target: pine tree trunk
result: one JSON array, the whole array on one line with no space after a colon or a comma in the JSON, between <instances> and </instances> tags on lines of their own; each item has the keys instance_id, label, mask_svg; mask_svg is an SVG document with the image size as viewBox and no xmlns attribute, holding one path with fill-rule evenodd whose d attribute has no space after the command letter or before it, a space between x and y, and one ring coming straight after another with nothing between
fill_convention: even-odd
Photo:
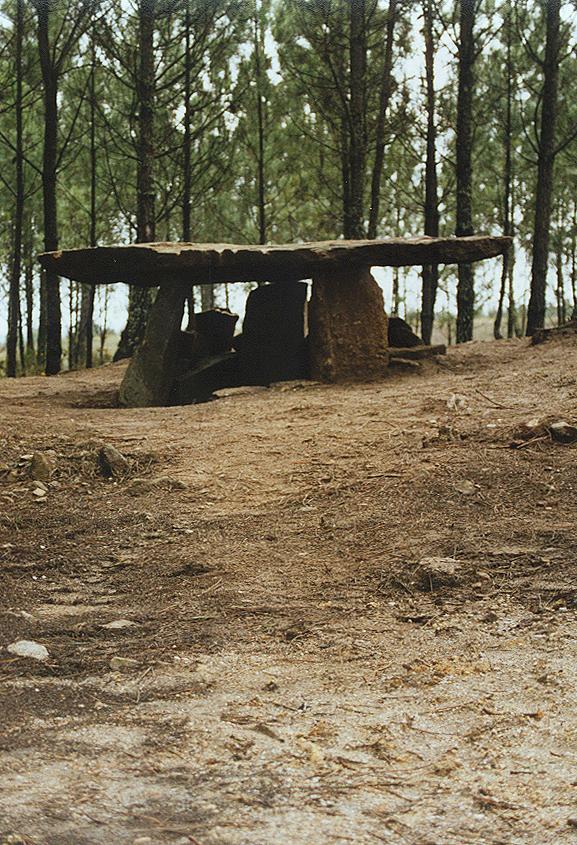
<instances>
[{"instance_id":1,"label":"pine tree trunk","mask_svg":"<svg viewBox=\"0 0 577 845\"><path fill-rule=\"evenodd\" d=\"M566 309L565 302L564 281L563 266L564 260L563 247L561 233L561 227L559 231L556 254L556 278L557 282L556 289L557 311L557 322L558 326L563 325L566 321ZM562 225L562 221L560 221L560 228Z\"/></svg>"},{"instance_id":2,"label":"pine tree trunk","mask_svg":"<svg viewBox=\"0 0 577 845\"><path fill-rule=\"evenodd\" d=\"M90 225L89 242L91 247L97 246L97 156L96 133L96 42L94 29L91 34L90 110ZM81 285L81 306L79 336L79 358L83 361L85 368L93 368L93 334L95 289L93 285Z\"/></svg>"},{"instance_id":3,"label":"pine tree trunk","mask_svg":"<svg viewBox=\"0 0 577 845\"><path fill-rule=\"evenodd\" d=\"M425 61L427 104L426 163L425 176L425 215L424 226L426 235L437 237L439 232L438 185L437 174L436 153L435 87L434 68L433 12L430 0L426 0L423 4L425 52ZM424 343L430 345L434 321L434 313L438 283L438 265L427 265L422 268L422 289L421 334Z\"/></svg>"},{"instance_id":4,"label":"pine tree trunk","mask_svg":"<svg viewBox=\"0 0 577 845\"><path fill-rule=\"evenodd\" d=\"M371 202L368 229L368 239L376 239L380 210L380 197L385 148L385 134L386 120L392 89L392 69L394 32L397 10L397 0L389 0L386 35L384 63L380 94L379 111L376 129L375 152L371 184Z\"/></svg>"},{"instance_id":5,"label":"pine tree trunk","mask_svg":"<svg viewBox=\"0 0 577 845\"><path fill-rule=\"evenodd\" d=\"M192 181L192 148L191 125L192 118L191 103L192 91L191 78L192 74L191 63L191 29L190 0L186 0L185 11L185 23L184 84L183 96L184 108L184 126L182 152L183 172L182 225L182 242L191 242L191 203ZM190 294L187 298L187 320L186 331L193 331L195 326L195 303L194 286L191 286Z\"/></svg>"},{"instance_id":6,"label":"pine tree trunk","mask_svg":"<svg viewBox=\"0 0 577 845\"><path fill-rule=\"evenodd\" d=\"M552 204L555 150L555 136L557 112L558 62L560 45L560 0L549 0L546 4L546 38L541 113L541 122L538 149L538 165L533 242L533 252L531 274L531 290L528 311L526 332L529 336L545 324L547 274L549 251L549 238Z\"/></svg>"},{"instance_id":7,"label":"pine tree trunk","mask_svg":"<svg viewBox=\"0 0 577 845\"><path fill-rule=\"evenodd\" d=\"M505 21L507 44L506 72L507 76L506 83L506 95L505 124L503 130L504 164L503 179L503 234L507 236L512 235L511 191L512 177L512 112L513 90L513 68L511 51L512 45L512 29L511 14L509 11ZM494 339L502 339L501 326L505 296L509 274L510 255L507 251L503 256L502 270L498 306L493 329Z\"/></svg>"},{"instance_id":8,"label":"pine tree trunk","mask_svg":"<svg viewBox=\"0 0 577 845\"><path fill-rule=\"evenodd\" d=\"M6 375L14 378L17 373L16 353L20 318L20 283L22 260L22 245L24 206L23 134L22 59L24 21L23 0L16 0L15 51L16 93L16 146L15 155L16 197L14 217L12 263L10 276L8 314L8 329L6 349Z\"/></svg>"},{"instance_id":9,"label":"pine tree trunk","mask_svg":"<svg viewBox=\"0 0 577 845\"><path fill-rule=\"evenodd\" d=\"M191 95L191 33L190 0L186 0L185 17L185 43L184 66L184 89L183 93L184 107L184 127L182 151L183 165L182 229L182 241L191 242L191 192L192 188L191 169L191 149L192 145L191 136Z\"/></svg>"},{"instance_id":10,"label":"pine tree trunk","mask_svg":"<svg viewBox=\"0 0 577 845\"><path fill-rule=\"evenodd\" d=\"M137 242L142 243L155 241L155 193L153 172L155 155L154 140L155 65L154 38L156 7L156 0L140 0L138 9L139 21L139 71L137 79L137 94L139 109L138 119L137 172ZM129 294L128 317L114 360L131 356L142 342L145 333L146 323L152 300L151 289L131 286Z\"/></svg>"},{"instance_id":11,"label":"pine tree trunk","mask_svg":"<svg viewBox=\"0 0 577 845\"><path fill-rule=\"evenodd\" d=\"M515 254L512 246L508 254L508 301L507 324L507 338L511 339L519 334L519 331L514 291L514 272Z\"/></svg>"},{"instance_id":12,"label":"pine tree trunk","mask_svg":"<svg viewBox=\"0 0 577 845\"><path fill-rule=\"evenodd\" d=\"M365 11L365 0L350 0L350 147L349 151L350 201L350 231L348 236L353 239L361 239L365 238L364 213L365 145L366 141L365 116L366 58Z\"/></svg>"},{"instance_id":13,"label":"pine tree trunk","mask_svg":"<svg viewBox=\"0 0 577 845\"><path fill-rule=\"evenodd\" d=\"M58 249L57 182L58 109L57 92L58 75L55 67L49 40L49 31L50 3L38 3L38 43L43 82L44 116L44 135L42 177L43 194L44 234L44 251L54 251ZM45 370L47 375L57 374L61 368L62 347L61 342L61 311L59 277L53 273L47 272L45 276L46 335Z\"/></svg>"},{"instance_id":14,"label":"pine tree trunk","mask_svg":"<svg viewBox=\"0 0 577 845\"><path fill-rule=\"evenodd\" d=\"M572 229L571 246L571 278L572 300L572 310L571 319L573 320L577 319L577 201L573 200L573 207Z\"/></svg>"},{"instance_id":15,"label":"pine tree trunk","mask_svg":"<svg viewBox=\"0 0 577 845\"><path fill-rule=\"evenodd\" d=\"M25 281L26 303L26 348L27 356L30 362L33 360L35 350L34 335L34 259L32 243L32 228L30 219L27 223L27 235L25 243Z\"/></svg>"},{"instance_id":16,"label":"pine tree trunk","mask_svg":"<svg viewBox=\"0 0 577 845\"><path fill-rule=\"evenodd\" d=\"M258 0L255 0L254 35L255 74L257 115L258 148L257 169L257 189L258 197L257 201L258 215L259 243L264 245L267 241L266 200L265 187L265 141L264 110L262 88L261 36L259 20L259 7Z\"/></svg>"},{"instance_id":17,"label":"pine tree trunk","mask_svg":"<svg viewBox=\"0 0 577 845\"><path fill-rule=\"evenodd\" d=\"M44 369L46 358L47 319L46 294L46 272L41 269L40 276L39 301L39 313L38 330L36 355L37 359L37 364Z\"/></svg>"},{"instance_id":18,"label":"pine tree trunk","mask_svg":"<svg viewBox=\"0 0 577 845\"><path fill-rule=\"evenodd\" d=\"M456 145L457 172L456 234L458 237L467 236L474 234L472 214L472 109L474 86L474 77L473 72L475 57L474 31L476 0L460 0L459 80L458 87ZM469 341L473 336L474 305L475 301L473 264L458 265L457 314L457 343Z\"/></svg>"},{"instance_id":19,"label":"pine tree trunk","mask_svg":"<svg viewBox=\"0 0 577 845\"><path fill-rule=\"evenodd\" d=\"M346 117L342 118L340 145L341 167L342 197L342 225L343 237L347 239L351 238L351 202L350 179L350 155L349 151L350 145Z\"/></svg>"}]
</instances>

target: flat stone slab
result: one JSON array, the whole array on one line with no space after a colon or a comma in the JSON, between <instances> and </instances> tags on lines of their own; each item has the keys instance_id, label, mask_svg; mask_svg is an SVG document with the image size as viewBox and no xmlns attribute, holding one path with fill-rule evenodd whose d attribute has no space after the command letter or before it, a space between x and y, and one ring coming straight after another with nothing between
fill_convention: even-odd
<instances>
[{"instance_id":1,"label":"flat stone slab","mask_svg":"<svg viewBox=\"0 0 577 845\"><path fill-rule=\"evenodd\" d=\"M87 284L111 284L121 282L147 287L176 283L201 284L268 281L273 282L293 281L310 278L318 272L341 271L348 267L401 266L432 264L465 263L486 259L505 253L511 245L511 237L471 236L460 238L434 238L426 237L355 241L344 240L268 246L251 245L179 243L151 243L64 250L40 254L39 260L44 269L63 277Z\"/></svg>"}]
</instances>

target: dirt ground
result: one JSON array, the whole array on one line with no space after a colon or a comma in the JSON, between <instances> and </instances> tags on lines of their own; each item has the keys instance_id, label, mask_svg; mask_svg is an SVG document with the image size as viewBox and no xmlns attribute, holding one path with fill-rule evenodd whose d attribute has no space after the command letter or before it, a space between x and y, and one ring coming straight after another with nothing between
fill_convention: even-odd
<instances>
[{"instance_id":1,"label":"dirt ground","mask_svg":"<svg viewBox=\"0 0 577 845\"><path fill-rule=\"evenodd\" d=\"M120 410L110 406L124 368L120 364L50 379L40 377L0 383L0 844L41 845L377 845L505 845L577 842L577 565L577 447L537 437L511 449L512 433L519 423L545 415L573 421L577 413L577 342L466 344L436 364L371 385L337 387L298 383L231 391L209 404L170 409ZM33 451L55 450L57 470L45 501L36 501L27 469ZM95 457L102 443L114 444L131 462L127 475L112 481L99 474ZM49 649L48 661L18 657L4 648L18 639L34 640ZM421 559L441 556L458 560L453 576L437 582Z\"/></svg>"}]
</instances>

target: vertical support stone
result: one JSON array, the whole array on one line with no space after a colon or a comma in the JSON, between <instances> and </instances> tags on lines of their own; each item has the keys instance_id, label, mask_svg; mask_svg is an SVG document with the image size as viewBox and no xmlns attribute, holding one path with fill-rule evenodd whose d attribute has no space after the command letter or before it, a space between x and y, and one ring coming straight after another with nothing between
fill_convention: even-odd
<instances>
[{"instance_id":1,"label":"vertical support stone","mask_svg":"<svg viewBox=\"0 0 577 845\"><path fill-rule=\"evenodd\" d=\"M367 267L349 266L341 269L319 272L313 278L312 298L309 307L309 334L311 373L313 379L329 382L350 381L371 381L380 379L386 374L388 365L387 319L382 292Z\"/></svg>"},{"instance_id":2,"label":"vertical support stone","mask_svg":"<svg viewBox=\"0 0 577 845\"><path fill-rule=\"evenodd\" d=\"M178 350L179 333L181 328L185 301L190 292L190 285L176 283L159 288L153 305L150 310L143 341L131 359L119 390L119 404L124 407L139 407L160 406L167 403L175 376L175 367Z\"/></svg>"}]
</instances>

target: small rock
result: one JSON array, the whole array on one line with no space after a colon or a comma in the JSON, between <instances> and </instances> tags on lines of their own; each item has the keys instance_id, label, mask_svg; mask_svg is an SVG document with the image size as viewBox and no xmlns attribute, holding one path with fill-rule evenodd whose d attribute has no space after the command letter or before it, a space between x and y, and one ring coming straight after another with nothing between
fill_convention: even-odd
<instances>
[{"instance_id":1,"label":"small rock","mask_svg":"<svg viewBox=\"0 0 577 845\"><path fill-rule=\"evenodd\" d=\"M111 670L118 672L129 672L135 670L140 666L140 662L134 659L121 657L112 657L109 663Z\"/></svg>"},{"instance_id":2,"label":"small rock","mask_svg":"<svg viewBox=\"0 0 577 845\"><path fill-rule=\"evenodd\" d=\"M47 494L47 491L41 488L35 488L32 492L33 492L33 494L36 498L41 499L46 498Z\"/></svg>"},{"instance_id":3,"label":"small rock","mask_svg":"<svg viewBox=\"0 0 577 845\"><path fill-rule=\"evenodd\" d=\"M477 491L473 482L469 480L462 480L454 483L455 490L464 495L471 495Z\"/></svg>"},{"instance_id":4,"label":"small rock","mask_svg":"<svg viewBox=\"0 0 577 845\"><path fill-rule=\"evenodd\" d=\"M49 489L49 486L42 481L38 480L34 480L33 483L33 489L38 489L47 493ZM51 482L50 485L51 486L56 482Z\"/></svg>"},{"instance_id":5,"label":"small rock","mask_svg":"<svg viewBox=\"0 0 577 845\"><path fill-rule=\"evenodd\" d=\"M428 558L424 558L419 562L418 573L421 588L428 591L448 587L453 587L458 585L462 580L462 572L463 562L453 558L437 557L432 557Z\"/></svg>"},{"instance_id":6,"label":"small rock","mask_svg":"<svg viewBox=\"0 0 577 845\"><path fill-rule=\"evenodd\" d=\"M568 423L563 420L553 422L549 426L549 431L553 440L560 443L571 443L577 441L577 427Z\"/></svg>"},{"instance_id":7,"label":"small rock","mask_svg":"<svg viewBox=\"0 0 577 845\"><path fill-rule=\"evenodd\" d=\"M468 402L467 397L460 394L451 394L447 400L446 405L449 410L457 411L466 409L468 406Z\"/></svg>"},{"instance_id":8,"label":"small rock","mask_svg":"<svg viewBox=\"0 0 577 845\"><path fill-rule=\"evenodd\" d=\"M30 468L30 475L32 479L46 483L50 481L55 468L55 463L53 457L47 453L35 452L32 457Z\"/></svg>"},{"instance_id":9,"label":"small rock","mask_svg":"<svg viewBox=\"0 0 577 845\"><path fill-rule=\"evenodd\" d=\"M516 444L520 442L524 442L546 435L547 431L547 427L544 421L538 418L534 418L518 425L512 432L512 445Z\"/></svg>"},{"instance_id":10,"label":"small rock","mask_svg":"<svg viewBox=\"0 0 577 845\"><path fill-rule=\"evenodd\" d=\"M105 444L100 450L98 456L98 463L102 473L107 477L116 477L125 474L129 468L129 462L121 452L113 446L109 444Z\"/></svg>"},{"instance_id":11,"label":"small rock","mask_svg":"<svg viewBox=\"0 0 577 845\"><path fill-rule=\"evenodd\" d=\"M34 641L22 640L18 640L7 646L7 651L18 656L32 658L41 661L47 660L49 656L49 653L46 647Z\"/></svg>"},{"instance_id":12,"label":"small rock","mask_svg":"<svg viewBox=\"0 0 577 845\"><path fill-rule=\"evenodd\" d=\"M100 626L101 628L115 630L138 626L138 623L134 621L126 619L118 619L120 620L115 620Z\"/></svg>"},{"instance_id":13,"label":"small rock","mask_svg":"<svg viewBox=\"0 0 577 845\"><path fill-rule=\"evenodd\" d=\"M171 491L188 489L186 483L168 476L161 476L154 478L135 478L128 489L129 495L137 496L158 490L164 490Z\"/></svg>"}]
</instances>

